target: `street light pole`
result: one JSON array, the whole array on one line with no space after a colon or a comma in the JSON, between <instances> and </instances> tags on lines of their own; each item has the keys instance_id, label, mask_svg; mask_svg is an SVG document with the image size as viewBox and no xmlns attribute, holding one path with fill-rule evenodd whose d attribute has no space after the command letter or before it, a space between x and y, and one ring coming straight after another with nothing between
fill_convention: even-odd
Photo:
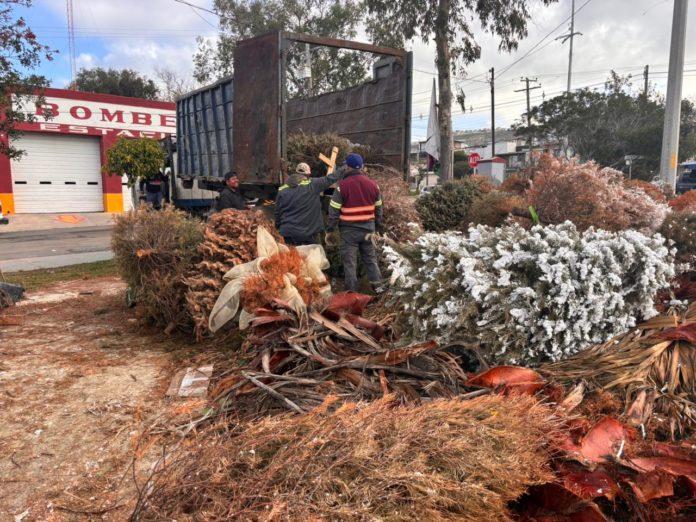
<instances>
[{"instance_id":1,"label":"street light pole","mask_svg":"<svg viewBox=\"0 0 696 522\"><path fill-rule=\"evenodd\" d=\"M660 174L663 185L666 189L674 193L676 186L676 176L678 161L682 86L685 51L686 29L688 6L688 0L675 0L674 4L667 89L661 157L660 168Z\"/></svg>"}]
</instances>

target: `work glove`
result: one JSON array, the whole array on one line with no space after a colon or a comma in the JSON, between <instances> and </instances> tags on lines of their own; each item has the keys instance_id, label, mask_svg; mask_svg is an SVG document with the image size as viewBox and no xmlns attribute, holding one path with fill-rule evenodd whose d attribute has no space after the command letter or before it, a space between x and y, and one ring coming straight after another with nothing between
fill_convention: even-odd
<instances>
[{"instance_id":1,"label":"work glove","mask_svg":"<svg viewBox=\"0 0 696 522\"><path fill-rule=\"evenodd\" d=\"M325 242L327 246L336 246L338 243L338 239L335 232L331 231L330 231L325 234Z\"/></svg>"}]
</instances>

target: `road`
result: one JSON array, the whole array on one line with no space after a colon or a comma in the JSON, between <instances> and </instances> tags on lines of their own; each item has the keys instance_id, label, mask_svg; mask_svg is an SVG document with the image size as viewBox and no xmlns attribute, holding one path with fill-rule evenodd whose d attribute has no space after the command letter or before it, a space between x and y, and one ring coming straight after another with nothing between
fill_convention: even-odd
<instances>
[{"instance_id":1,"label":"road","mask_svg":"<svg viewBox=\"0 0 696 522\"><path fill-rule=\"evenodd\" d=\"M63 266L109 259L113 256L110 250L110 242L112 226L100 226L98 227L80 227L65 229L57 229L0 233L0 269L6 272Z\"/></svg>"}]
</instances>

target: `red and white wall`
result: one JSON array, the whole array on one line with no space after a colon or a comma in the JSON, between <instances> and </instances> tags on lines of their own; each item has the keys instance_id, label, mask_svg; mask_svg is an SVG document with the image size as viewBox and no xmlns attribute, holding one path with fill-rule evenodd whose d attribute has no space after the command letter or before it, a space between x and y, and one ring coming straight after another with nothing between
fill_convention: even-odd
<instances>
[{"instance_id":1,"label":"red and white wall","mask_svg":"<svg viewBox=\"0 0 696 522\"><path fill-rule=\"evenodd\" d=\"M129 207L129 193L120 175L110 175L101 169L106 163L106 151L121 137L147 137L159 139L176 132L175 104L127 97L54 89L45 89L45 105L36 109L36 121L17 126L23 132L14 145L27 152L20 160L10 160L5 156L0 156L0 200L4 213L97 212L120 212Z\"/></svg>"}]
</instances>

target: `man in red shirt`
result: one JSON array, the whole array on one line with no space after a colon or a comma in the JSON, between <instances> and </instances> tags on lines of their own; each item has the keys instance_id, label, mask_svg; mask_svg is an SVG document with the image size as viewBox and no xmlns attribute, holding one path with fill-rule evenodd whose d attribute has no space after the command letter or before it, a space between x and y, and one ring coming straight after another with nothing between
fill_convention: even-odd
<instances>
[{"instance_id":1,"label":"man in red shirt","mask_svg":"<svg viewBox=\"0 0 696 522\"><path fill-rule=\"evenodd\" d=\"M382 278L378 265L374 246L368 236L381 229L382 217L382 201L378 185L363 173L363 158L357 154L349 154L346 159L346 171L331 199L329 210L327 245L333 241L333 230L338 226L341 238L341 257L343 264L346 290L357 291L358 286L357 275L357 256L359 252L370 282L376 291L381 291Z\"/></svg>"}]
</instances>

